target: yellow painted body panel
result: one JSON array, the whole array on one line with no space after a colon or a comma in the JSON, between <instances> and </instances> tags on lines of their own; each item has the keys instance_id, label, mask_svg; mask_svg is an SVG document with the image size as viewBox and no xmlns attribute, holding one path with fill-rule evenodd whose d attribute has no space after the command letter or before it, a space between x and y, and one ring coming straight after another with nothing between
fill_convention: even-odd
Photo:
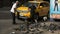
<instances>
[{"instance_id":1,"label":"yellow painted body panel","mask_svg":"<svg viewBox=\"0 0 60 34\"><path fill-rule=\"evenodd\" d=\"M28 10L28 7L23 7L25 6L21 7L18 7L17 10L24 10L22 11Z\"/></svg>"},{"instance_id":2,"label":"yellow painted body panel","mask_svg":"<svg viewBox=\"0 0 60 34\"><path fill-rule=\"evenodd\" d=\"M42 2L33 2L29 1L32 3L39 3L37 7L36 8L35 12L40 14L39 15L39 16L43 16L48 14L49 8L49 6L47 7L40 6L40 3ZM18 13L19 11L19 16L21 14L26 17L30 18L30 13L29 8L24 6L21 6L16 9L17 11ZM27 11L27 13L23 12L21 11ZM50 3L45 2L48 4ZM16 14L17 14L17 13L16 12Z\"/></svg>"},{"instance_id":3,"label":"yellow painted body panel","mask_svg":"<svg viewBox=\"0 0 60 34\"><path fill-rule=\"evenodd\" d=\"M28 7L27 7L21 6L23 7L19 7L15 10L19 10L19 12L20 10L19 15L21 14L26 17L30 18L30 11L28 11ZM24 13L26 10L27 12L28 13ZM25 11L23 12L21 11ZM17 13L16 12L16 14L17 14Z\"/></svg>"}]
</instances>

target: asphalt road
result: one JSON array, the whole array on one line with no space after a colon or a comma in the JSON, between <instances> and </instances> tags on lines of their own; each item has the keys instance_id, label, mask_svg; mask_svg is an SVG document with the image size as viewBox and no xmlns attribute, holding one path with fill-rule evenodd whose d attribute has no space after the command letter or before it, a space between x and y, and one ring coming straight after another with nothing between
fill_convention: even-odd
<instances>
[{"instance_id":1,"label":"asphalt road","mask_svg":"<svg viewBox=\"0 0 60 34\"><path fill-rule=\"evenodd\" d=\"M16 23L19 23L17 25L13 25L12 23L12 19L10 15L10 11L9 10L11 9L6 8L8 9L3 8L1 9L0 7L0 34L11 34L11 32L16 32L16 34L23 34L25 32L22 31L16 31L15 28L20 28L20 24L21 25L26 22L24 22L24 21L16 19ZM41 34L60 34L60 30L56 30L55 33L51 33L51 31L47 31L46 29L40 29L41 32L41 30L45 32ZM60 22L54 22L46 21L48 22L39 22L39 26L40 24L41 23L47 23L48 26L49 24L52 23L60 24ZM37 34L36 32L38 32L35 28L36 31L34 32ZM31 33L32 32L28 33L31 34ZM33 25L32 24L32 26L33 26ZM25 34L26 34L27 33L25 33ZM40 34L41 33L39 33L39 34Z\"/></svg>"},{"instance_id":2,"label":"asphalt road","mask_svg":"<svg viewBox=\"0 0 60 34\"><path fill-rule=\"evenodd\" d=\"M9 10L11 9L9 8L3 7L5 8L0 8L0 34L4 34L8 32L10 29L12 32L13 27L14 27L16 26L12 24L12 20L11 15ZM16 19L16 22L19 23L24 23L21 21ZM18 26L18 25L17 24L17 26Z\"/></svg>"}]
</instances>

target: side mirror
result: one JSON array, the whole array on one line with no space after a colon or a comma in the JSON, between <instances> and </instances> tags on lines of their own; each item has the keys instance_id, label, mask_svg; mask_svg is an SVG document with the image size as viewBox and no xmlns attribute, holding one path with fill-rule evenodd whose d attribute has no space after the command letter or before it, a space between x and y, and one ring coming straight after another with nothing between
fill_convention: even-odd
<instances>
[{"instance_id":1,"label":"side mirror","mask_svg":"<svg viewBox=\"0 0 60 34\"><path fill-rule=\"evenodd\" d=\"M44 6L38 6L37 9L39 9L43 7Z\"/></svg>"},{"instance_id":2,"label":"side mirror","mask_svg":"<svg viewBox=\"0 0 60 34\"><path fill-rule=\"evenodd\" d=\"M41 9L43 6L40 6Z\"/></svg>"}]
</instances>

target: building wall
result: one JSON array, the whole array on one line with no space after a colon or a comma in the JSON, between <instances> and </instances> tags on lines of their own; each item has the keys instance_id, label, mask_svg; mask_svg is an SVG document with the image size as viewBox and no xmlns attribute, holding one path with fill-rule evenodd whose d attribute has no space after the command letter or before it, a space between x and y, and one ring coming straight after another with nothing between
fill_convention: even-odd
<instances>
[{"instance_id":1,"label":"building wall","mask_svg":"<svg viewBox=\"0 0 60 34\"><path fill-rule=\"evenodd\" d=\"M12 0L0 0L0 7L10 7L12 4Z\"/></svg>"},{"instance_id":2,"label":"building wall","mask_svg":"<svg viewBox=\"0 0 60 34\"><path fill-rule=\"evenodd\" d=\"M4 6L3 5L3 2L2 4L3 0L0 0L0 7Z\"/></svg>"},{"instance_id":3,"label":"building wall","mask_svg":"<svg viewBox=\"0 0 60 34\"><path fill-rule=\"evenodd\" d=\"M15 2L17 0L0 0L0 7L8 7L12 6L12 2ZM19 0L20 3L22 0ZM41 0L36 0L39 1L43 1ZM46 1L48 0L44 0ZM25 1L26 1L27 0L25 0Z\"/></svg>"}]
</instances>

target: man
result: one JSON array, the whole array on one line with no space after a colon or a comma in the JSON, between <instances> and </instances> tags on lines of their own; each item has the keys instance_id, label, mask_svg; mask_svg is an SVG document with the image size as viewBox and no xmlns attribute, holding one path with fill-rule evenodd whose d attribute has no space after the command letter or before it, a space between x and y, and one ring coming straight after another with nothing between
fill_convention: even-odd
<instances>
[{"instance_id":1,"label":"man","mask_svg":"<svg viewBox=\"0 0 60 34\"><path fill-rule=\"evenodd\" d=\"M32 10L30 11L31 17L30 15L31 19L31 21L33 24L33 20L36 18L34 18L36 6L35 8L34 4L33 4L28 8ZM29 26L31 23L27 23L27 31L28 29L27 33L29 33Z\"/></svg>"},{"instance_id":2,"label":"man","mask_svg":"<svg viewBox=\"0 0 60 34\"><path fill-rule=\"evenodd\" d=\"M31 8L30 14L31 12L31 20L36 22L36 17L37 19L35 11L36 8L33 3L29 8Z\"/></svg>"},{"instance_id":3,"label":"man","mask_svg":"<svg viewBox=\"0 0 60 34\"><path fill-rule=\"evenodd\" d=\"M16 8L18 4L18 1L16 1L13 5L10 11L11 11L12 16L13 20L13 24L16 24L15 19L15 14Z\"/></svg>"},{"instance_id":4,"label":"man","mask_svg":"<svg viewBox=\"0 0 60 34\"><path fill-rule=\"evenodd\" d=\"M38 17L36 13L35 14L36 6L32 3L31 7L30 5L31 11L30 10L31 18L31 22L34 23L35 21L35 26L37 29L38 24L37 21L37 17Z\"/></svg>"},{"instance_id":5,"label":"man","mask_svg":"<svg viewBox=\"0 0 60 34\"><path fill-rule=\"evenodd\" d=\"M57 7L57 12L58 10L58 0L55 0L55 1L54 12Z\"/></svg>"}]
</instances>

